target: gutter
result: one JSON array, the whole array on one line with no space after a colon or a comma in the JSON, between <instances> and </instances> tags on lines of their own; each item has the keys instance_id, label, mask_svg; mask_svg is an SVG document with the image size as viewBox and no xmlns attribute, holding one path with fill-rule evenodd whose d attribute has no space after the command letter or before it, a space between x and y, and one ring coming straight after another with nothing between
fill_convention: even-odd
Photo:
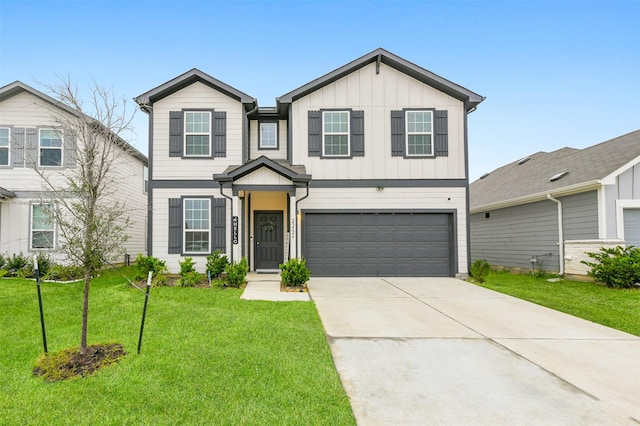
<instances>
[{"instance_id":1,"label":"gutter","mask_svg":"<svg viewBox=\"0 0 640 426\"><path fill-rule=\"evenodd\" d=\"M298 223L297 216L299 212L299 208L298 207L299 203L305 199L309 196L309 181L307 181L306 184L306 195L296 200L295 206L296 218L295 224L296 228L296 244L301 241L299 241L300 231L298 228ZM298 258L302 258L301 253L298 253L297 249L296 248L296 253L298 254ZM301 243L300 246L301 248Z\"/></svg>"},{"instance_id":2,"label":"gutter","mask_svg":"<svg viewBox=\"0 0 640 426\"><path fill-rule=\"evenodd\" d=\"M229 200L230 200L230 207L231 217L233 221L233 198L228 196L224 194L223 190L223 186L221 183L220 188L220 194L225 198ZM229 251L230 259L230 263L234 263L233 252L233 242Z\"/></svg>"},{"instance_id":3,"label":"gutter","mask_svg":"<svg viewBox=\"0 0 640 426\"><path fill-rule=\"evenodd\" d=\"M547 193L547 199L557 203L558 209L558 234L559 240L558 244L559 248L559 275L564 275L564 248L563 227L563 223L562 202L552 197L551 193Z\"/></svg>"}]
</instances>

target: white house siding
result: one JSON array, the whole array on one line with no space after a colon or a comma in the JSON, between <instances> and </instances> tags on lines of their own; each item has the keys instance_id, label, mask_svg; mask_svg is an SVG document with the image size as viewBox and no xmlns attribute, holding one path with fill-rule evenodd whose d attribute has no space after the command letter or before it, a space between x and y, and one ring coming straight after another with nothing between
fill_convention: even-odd
<instances>
[{"instance_id":1,"label":"white house siding","mask_svg":"<svg viewBox=\"0 0 640 426\"><path fill-rule=\"evenodd\" d=\"M279 160L283 160L287 158L287 124L286 120L278 120L278 149L259 149L259 120L251 120L250 123L249 133L250 141L250 159L255 159L261 156L265 156L271 159Z\"/></svg>"},{"instance_id":2,"label":"white house siding","mask_svg":"<svg viewBox=\"0 0 640 426\"><path fill-rule=\"evenodd\" d=\"M395 211L409 211L428 210L447 212L457 212L455 217L456 255L457 274L467 274L467 238L466 197L466 188L457 187L449 188L445 187L427 188L407 188L387 187L380 191L375 188L318 188L310 187L309 192L309 197L299 202L299 210L314 210L337 211L343 210L364 211L378 211L382 210ZM298 199L306 194L306 190L300 189L296 192ZM301 253L301 238L298 238L298 253ZM298 229L302 229L300 222Z\"/></svg>"},{"instance_id":3,"label":"white house siding","mask_svg":"<svg viewBox=\"0 0 640 426\"><path fill-rule=\"evenodd\" d=\"M244 110L241 103L212 88L200 82L196 82L156 102L153 106L153 142L151 154L153 161L153 167L151 171L153 180L211 180L213 174L221 173L231 164L242 165L242 127ZM226 157L201 159L191 158L169 157L169 120L171 111L180 111L184 109L212 109L226 112Z\"/></svg>"},{"instance_id":4,"label":"white house siding","mask_svg":"<svg viewBox=\"0 0 640 426\"><path fill-rule=\"evenodd\" d=\"M179 270L179 262L188 256L193 258L196 263L195 267L200 272L204 273L206 269L206 255L192 255L168 254L169 216L169 198L180 198L184 196L195 197L208 197L221 198L219 189L215 188L178 188L164 189L156 188L153 192L154 197L152 214L153 220L152 255L167 262L167 266L172 273L177 273ZM226 238L225 242L226 248L225 255L230 256L231 242L231 202L227 199L226 206ZM233 215L239 215L239 212L235 211Z\"/></svg>"},{"instance_id":5,"label":"white house siding","mask_svg":"<svg viewBox=\"0 0 640 426\"><path fill-rule=\"evenodd\" d=\"M372 63L316 91L293 102L292 143L294 164L305 164L307 173L312 174L314 180L322 179L465 179L464 126L465 113L463 103L384 64L380 64L380 73L376 75L376 64ZM404 108L434 108L448 111L448 156L429 159L408 159L391 156L391 111ZM364 129L365 157L331 160L308 156L308 111L329 108L348 108L364 111Z\"/></svg>"}]
</instances>

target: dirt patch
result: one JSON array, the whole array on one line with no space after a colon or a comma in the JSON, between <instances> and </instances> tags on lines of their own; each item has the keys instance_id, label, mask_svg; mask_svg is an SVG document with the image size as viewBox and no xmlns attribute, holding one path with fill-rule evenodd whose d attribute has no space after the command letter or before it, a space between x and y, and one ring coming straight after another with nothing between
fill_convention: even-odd
<instances>
[{"instance_id":1,"label":"dirt patch","mask_svg":"<svg viewBox=\"0 0 640 426\"><path fill-rule=\"evenodd\" d=\"M85 355L81 355L80 348L75 348L64 350L60 352L44 355L39 358L33 371L34 375L43 377L43 379L50 381L55 381L88 376L103 368L118 362L118 361L127 354L122 345L117 343L104 344L92 345L88 347Z\"/></svg>"},{"instance_id":2,"label":"dirt patch","mask_svg":"<svg viewBox=\"0 0 640 426\"><path fill-rule=\"evenodd\" d=\"M286 286L281 283L280 287L280 291L283 292L308 292L308 289L306 285L301 286L303 287L290 286Z\"/></svg>"}]
</instances>

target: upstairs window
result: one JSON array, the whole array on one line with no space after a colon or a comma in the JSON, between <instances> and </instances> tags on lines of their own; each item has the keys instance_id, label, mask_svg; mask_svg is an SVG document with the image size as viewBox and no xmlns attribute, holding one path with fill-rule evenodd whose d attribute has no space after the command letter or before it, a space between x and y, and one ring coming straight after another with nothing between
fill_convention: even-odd
<instances>
[{"instance_id":1,"label":"upstairs window","mask_svg":"<svg viewBox=\"0 0 640 426\"><path fill-rule=\"evenodd\" d=\"M51 204L35 205L35 204L31 206L31 249L35 250L50 249L54 249L55 227L55 223L53 217L52 210L53 206Z\"/></svg>"},{"instance_id":2,"label":"upstairs window","mask_svg":"<svg viewBox=\"0 0 640 426\"><path fill-rule=\"evenodd\" d=\"M277 132L277 122L261 122L259 126L259 130L260 134L259 139L260 140L259 145L260 149L278 149Z\"/></svg>"},{"instance_id":3,"label":"upstairs window","mask_svg":"<svg viewBox=\"0 0 640 426\"><path fill-rule=\"evenodd\" d=\"M0 166L8 166L9 164L10 131L9 128L0 128Z\"/></svg>"},{"instance_id":4,"label":"upstairs window","mask_svg":"<svg viewBox=\"0 0 640 426\"><path fill-rule=\"evenodd\" d=\"M210 217L211 219L210 209L211 199L184 199L184 253L209 253L211 244L211 230Z\"/></svg>"},{"instance_id":5,"label":"upstairs window","mask_svg":"<svg viewBox=\"0 0 640 426\"><path fill-rule=\"evenodd\" d=\"M211 112L207 111L190 112L186 110L185 115L185 156L202 157L209 157L211 152Z\"/></svg>"},{"instance_id":6,"label":"upstairs window","mask_svg":"<svg viewBox=\"0 0 640 426\"><path fill-rule=\"evenodd\" d=\"M349 111L323 111L323 156L342 156L347 157L350 155L349 142L350 131L349 126Z\"/></svg>"},{"instance_id":7,"label":"upstairs window","mask_svg":"<svg viewBox=\"0 0 640 426\"><path fill-rule=\"evenodd\" d=\"M39 166L62 166L63 138L61 131L52 129L41 129L39 137Z\"/></svg>"},{"instance_id":8,"label":"upstairs window","mask_svg":"<svg viewBox=\"0 0 640 426\"><path fill-rule=\"evenodd\" d=\"M406 151L408 156L429 156L433 155L433 122L432 111L407 111L406 114Z\"/></svg>"}]
</instances>

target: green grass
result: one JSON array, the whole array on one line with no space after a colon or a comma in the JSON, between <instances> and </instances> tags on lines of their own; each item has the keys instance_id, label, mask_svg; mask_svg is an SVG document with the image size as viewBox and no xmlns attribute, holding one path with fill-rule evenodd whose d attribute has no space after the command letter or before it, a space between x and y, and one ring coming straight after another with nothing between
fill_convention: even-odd
<instances>
[{"instance_id":1,"label":"green grass","mask_svg":"<svg viewBox=\"0 0 640 426\"><path fill-rule=\"evenodd\" d=\"M566 280L558 282L548 282L546 277L537 277L529 275L512 274L507 272L493 272L486 277L486 283L475 284L503 293L582 318L597 323L636 335L640 336L640 289L612 289L596 283Z\"/></svg>"},{"instance_id":2,"label":"green grass","mask_svg":"<svg viewBox=\"0 0 640 426\"><path fill-rule=\"evenodd\" d=\"M26 280L0 279L0 424L147 425L201 424L231 425L355 424L348 400L338 378L318 315L312 303L246 301L240 300L241 290L235 289L156 287L151 292L141 354L136 353L144 294L128 286L118 270L107 272L92 284L89 320L89 343L121 342L128 353L120 362L85 378L50 383L31 375L36 359L43 352L35 282ZM46 284L42 285L49 353L80 345L82 284ZM124 269L131 277L134 272Z\"/></svg>"}]
</instances>

